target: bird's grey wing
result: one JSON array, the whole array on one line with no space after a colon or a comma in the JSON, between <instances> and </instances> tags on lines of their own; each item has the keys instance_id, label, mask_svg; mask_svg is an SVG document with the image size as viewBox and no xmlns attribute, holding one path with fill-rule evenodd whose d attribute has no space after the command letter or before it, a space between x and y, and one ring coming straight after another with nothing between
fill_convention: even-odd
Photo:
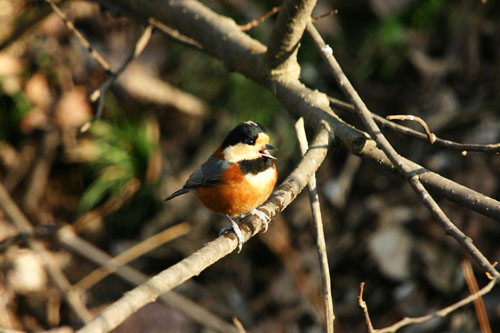
<instances>
[{"instance_id":1,"label":"bird's grey wing","mask_svg":"<svg viewBox=\"0 0 500 333\"><path fill-rule=\"evenodd\" d=\"M231 166L231 163L221 159L211 156L204 164L191 175L184 186L184 189L193 189L200 186L209 186L217 184L219 182L224 171Z\"/></svg>"}]
</instances>

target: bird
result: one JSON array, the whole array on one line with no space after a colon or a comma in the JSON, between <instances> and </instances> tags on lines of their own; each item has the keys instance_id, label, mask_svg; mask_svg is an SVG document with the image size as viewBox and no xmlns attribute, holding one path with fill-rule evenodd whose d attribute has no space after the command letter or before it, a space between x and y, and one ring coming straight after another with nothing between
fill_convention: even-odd
<instances>
[{"instance_id":1,"label":"bird","mask_svg":"<svg viewBox=\"0 0 500 333\"><path fill-rule=\"evenodd\" d=\"M274 188L278 178L276 158L268 152L277 149L269 143L270 139L263 125L253 121L247 121L239 124L230 131L222 143L208 159L195 171L189 177L183 187L173 193L164 200L167 201L186 193L196 192L199 200L208 208L217 213L225 216L230 222L232 227L222 229L219 235L232 229L238 238L238 252L240 252L244 241L240 228L233 218L249 215L258 215L264 222L264 231L267 231L268 223L268 216L255 208L259 206L268 199Z\"/></svg>"}]
</instances>

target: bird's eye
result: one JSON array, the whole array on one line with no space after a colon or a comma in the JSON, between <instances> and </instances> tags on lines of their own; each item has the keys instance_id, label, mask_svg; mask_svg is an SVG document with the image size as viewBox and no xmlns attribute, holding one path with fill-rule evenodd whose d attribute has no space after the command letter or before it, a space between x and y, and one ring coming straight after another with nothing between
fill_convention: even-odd
<instances>
[{"instance_id":1,"label":"bird's eye","mask_svg":"<svg viewBox=\"0 0 500 333\"><path fill-rule=\"evenodd\" d=\"M254 140L256 139L253 139L249 138L245 140L245 143L249 145L254 145L256 141Z\"/></svg>"}]
</instances>

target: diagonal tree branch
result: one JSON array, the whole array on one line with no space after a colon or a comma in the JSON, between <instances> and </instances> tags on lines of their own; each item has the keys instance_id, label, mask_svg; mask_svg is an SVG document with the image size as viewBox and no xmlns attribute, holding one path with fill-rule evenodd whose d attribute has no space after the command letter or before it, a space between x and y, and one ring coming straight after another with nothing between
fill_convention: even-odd
<instances>
[{"instance_id":1,"label":"diagonal tree branch","mask_svg":"<svg viewBox=\"0 0 500 333\"><path fill-rule=\"evenodd\" d=\"M460 143L436 137L433 145L445 148L462 151L470 151L494 153L500 153L500 143L492 144L476 144ZM420 132L388 120L385 118L380 116L375 113L371 113L372 118L382 127L417 139L425 142L429 142L428 136ZM331 97L329 97L330 102L333 107L353 113L356 112L353 105Z\"/></svg>"},{"instance_id":2,"label":"diagonal tree branch","mask_svg":"<svg viewBox=\"0 0 500 333\"><path fill-rule=\"evenodd\" d=\"M252 78L261 83L267 79L268 74L267 65L264 59L266 48L263 44L241 31L239 27L233 19L217 14L198 1L192 0L148 1L124 0L94 0L100 3L115 8L119 8L133 17L147 19L151 17L199 43L207 53L220 59L228 69L244 73L253 73Z\"/></svg>"},{"instance_id":3,"label":"diagonal tree branch","mask_svg":"<svg viewBox=\"0 0 500 333\"><path fill-rule=\"evenodd\" d=\"M260 24L264 22L269 18L276 14L277 13L281 10L281 6L278 6L274 7L268 12L261 17L250 22L244 25L241 25L240 28L241 31L248 31L256 27Z\"/></svg>"},{"instance_id":4,"label":"diagonal tree branch","mask_svg":"<svg viewBox=\"0 0 500 333\"><path fill-rule=\"evenodd\" d=\"M38 256L55 286L66 300L67 303L82 323L89 322L92 318L92 316L80 299L78 294L71 291L71 284L63 273L53 262L49 253L41 243L32 237L34 233L33 228L31 224L26 217L12 199L2 184L0 182L0 207L6 214L19 231L24 234L30 236L27 240L29 246Z\"/></svg>"},{"instance_id":5,"label":"diagonal tree branch","mask_svg":"<svg viewBox=\"0 0 500 333\"><path fill-rule=\"evenodd\" d=\"M369 137L366 133L358 130L342 121L330 108L328 97L323 93L309 89L297 79L283 75L279 79L272 79L264 57L267 48L240 30L238 26L232 19L216 14L198 1L188 0L183 1L175 0L168 1L168 5L160 1L108 0L94 0L104 4L134 14L131 16L153 17L165 24L173 27L183 34L199 42L208 53L221 60L229 70L237 71L267 88L272 92L288 111L298 116L303 116L308 126L317 127L323 119L328 122L339 141L353 153L366 160L371 161L390 170L395 171L393 164ZM421 182L433 192L494 219L500 221L500 202L456 183L429 170L413 162L407 160L413 169L419 170Z\"/></svg>"},{"instance_id":6,"label":"diagonal tree branch","mask_svg":"<svg viewBox=\"0 0 500 333\"><path fill-rule=\"evenodd\" d=\"M196 303L174 291L159 296L159 299L165 304L184 313L194 320L211 329L222 332L238 333L234 326L221 319ZM57 239L62 245L95 263L104 267L108 265L112 261L112 257L103 251L76 235L71 226L65 226L58 230L57 235ZM135 269L127 265L116 267L116 271L112 272L133 285L139 285L146 282L150 277Z\"/></svg>"},{"instance_id":7,"label":"diagonal tree branch","mask_svg":"<svg viewBox=\"0 0 500 333\"><path fill-rule=\"evenodd\" d=\"M297 62L297 54L302 36L306 27L306 23L310 20L311 14L316 4L316 0L284 0L272 33L267 52L267 59L273 71L273 75L281 75L284 71L298 79L300 72L300 67Z\"/></svg>"},{"instance_id":8,"label":"diagonal tree branch","mask_svg":"<svg viewBox=\"0 0 500 333\"><path fill-rule=\"evenodd\" d=\"M496 279L491 281L485 286L477 292L451 305L439 310L424 316L418 317L406 317L399 321L391 325L384 328L379 329L375 329L369 324L371 324L366 303L360 297L360 304L364 311L366 320L369 325L369 333L390 333L395 332L403 327L414 324L419 324L424 323L432 319L440 317L442 318L446 316L450 313L466 305L471 303L490 292L495 286L498 282L498 279ZM362 288L359 295L362 296Z\"/></svg>"},{"instance_id":9,"label":"diagonal tree branch","mask_svg":"<svg viewBox=\"0 0 500 333\"><path fill-rule=\"evenodd\" d=\"M169 27L153 18L148 18L148 23L152 25L156 28L161 31L169 38L178 43L180 43L185 46L187 46L200 51L203 51L203 46L195 40L181 34L177 30L169 28Z\"/></svg>"},{"instance_id":10,"label":"diagonal tree branch","mask_svg":"<svg viewBox=\"0 0 500 333\"><path fill-rule=\"evenodd\" d=\"M474 209L488 216L500 216L500 204L494 200L455 183L399 156L388 143L375 125L361 101L356 101L357 110L376 142L372 140L364 133L343 122L331 109L326 95L308 88L299 81L296 72L292 71L277 72L269 69L266 59L266 47L242 32L233 20L216 14L199 2L191 0L153 1L129 0L97 0L104 3L116 4L132 13L147 18L152 16L165 24L173 27L181 33L200 43L206 52L222 60L228 69L237 71L268 88L287 109L294 114L304 116L308 124L317 129L327 123L336 137L352 152L364 158L398 171L409 178L410 185L420 194L423 201L443 224L445 230L454 234L457 239L482 266L497 278L499 274L474 246L471 240L452 225L426 191L423 185L439 190L446 197L457 202L461 200ZM159 292L181 283L231 251L236 246L236 242L232 237L229 243L219 238L194 254L165 271L166 277L161 274L142 287L145 297L139 295L137 289L128 294L120 302L121 306L113 306L89 326L95 328L110 327L123 318L122 308L126 312L130 313L155 298ZM298 178L305 175L298 174L288 177L265 206L259 208L272 216L287 206L305 184L298 188ZM248 224L243 228L246 239L258 232L262 226L261 221L254 218L246 218ZM320 48L322 55L331 55L331 49L324 44ZM349 81L341 79L340 84L343 88ZM218 256L207 257L213 250ZM458 196L454 195L457 189L463 192ZM100 330L84 330L88 332L97 332ZM352 92L347 90L348 95L355 96ZM473 202L473 197L481 203ZM310 163L317 164L313 159ZM490 209L496 212L490 214Z\"/></svg>"},{"instance_id":11,"label":"diagonal tree branch","mask_svg":"<svg viewBox=\"0 0 500 333\"><path fill-rule=\"evenodd\" d=\"M80 329L78 333L91 333L108 332L116 327L133 313L145 305L154 301L162 294L169 291L194 276L199 274L205 269L220 259L234 251L238 242L232 233L230 236L222 236L207 244L193 254L155 276L145 283L128 292L119 300L114 303L91 322ZM264 211L271 219L277 214L285 209L295 198L307 184L310 177L319 167L325 158L331 138L331 129L325 122L307 153L296 168L273 193L271 197L259 210ZM263 227L262 221L253 215L244 219L241 227L245 241L257 234Z\"/></svg>"},{"instance_id":12,"label":"diagonal tree branch","mask_svg":"<svg viewBox=\"0 0 500 333\"><path fill-rule=\"evenodd\" d=\"M395 150L382 133L373 119L370 112L360 97L343 72L333 55L331 48L325 44L322 38L310 20L307 26L307 31L327 64L331 73L337 81L340 87L349 98L355 107L358 114L371 135L399 172L406 177L410 185L414 190L436 219L442 226L446 233L450 235L458 241L475 261L485 270L496 278L500 278L500 274L494 267L473 243L472 239L467 236L457 227L453 224L428 192L420 180L420 174L413 169Z\"/></svg>"},{"instance_id":13,"label":"diagonal tree branch","mask_svg":"<svg viewBox=\"0 0 500 333\"><path fill-rule=\"evenodd\" d=\"M334 325L335 317L334 313L331 286L330 270L329 266L322 218L318 190L316 184L316 177L314 173L310 178L308 185L308 189L311 209L316 233L316 246L318 250L319 261L323 288L323 295L325 307L325 315L326 331L329 333L334 333ZM305 154L308 148L308 143L304 126L303 118L302 117L295 123L296 132L300 148L302 154Z\"/></svg>"},{"instance_id":14,"label":"diagonal tree branch","mask_svg":"<svg viewBox=\"0 0 500 333\"><path fill-rule=\"evenodd\" d=\"M82 45L86 48L89 53L99 64L102 68L106 74L110 74L111 71L109 63L91 46L89 42L77 28L74 25L52 0L45 0L60 19L63 21L67 28L71 30L80 41Z\"/></svg>"},{"instance_id":15,"label":"diagonal tree branch","mask_svg":"<svg viewBox=\"0 0 500 333\"><path fill-rule=\"evenodd\" d=\"M83 125L80 130L82 132L86 132L90 127L93 122L100 119L102 115L104 108L105 96L106 92L110 87L128 66L133 60L139 57L150 40L153 29L153 25L149 24L144 31L141 36L136 43L131 53L121 66L120 66L116 72L111 72L108 78L103 82L99 88L95 90L90 96L91 103L98 101L97 109L93 118L88 122Z\"/></svg>"},{"instance_id":16,"label":"diagonal tree branch","mask_svg":"<svg viewBox=\"0 0 500 333\"><path fill-rule=\"evenodd\" d=\"M442 196L458 204L490 217L500 222L500 202L492 198L486 196L469 188L454 182L436 173L429 170L410 160L403 158L405 162L410 166L413 172L419 174L421 182L434 193ZM368 140L362 149L355 154L380 166L390 171L395 172L395 167L385 154L377 146L375 140Z\"/></svg>"},{"instance_id":17,"label":"diagonal tree branch","mask_svg":"<svg viewBox=\"0 0 500 333\"><path fill-rule=\"evenodd\" d=\"M413 121L419 124L424 130L427 136L429 142L432 144L436 141L436 135L430 131L430 129L426 122L420 117L411 115L390 115L385 118L388 120L404 120Z\"/></svg>"}]
</instances>

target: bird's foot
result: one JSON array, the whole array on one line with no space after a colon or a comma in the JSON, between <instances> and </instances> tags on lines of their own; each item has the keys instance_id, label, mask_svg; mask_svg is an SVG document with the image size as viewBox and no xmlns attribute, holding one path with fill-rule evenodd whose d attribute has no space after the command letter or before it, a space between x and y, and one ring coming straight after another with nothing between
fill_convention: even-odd
<instances>
[{"instance_id":1,"label":"bird's foot","mask_svg":"<svg viewBox=\"0 0 500 333\"><path fill-rule=\"evenodd\" d=\"M264 225L263 233L267 232L270 220L269 216L263 212L259 210L255 209L253 209L247 214L251 215L255 215L261 219Z\"/></svg>"},{"instance_id":2,"label":"bird's foot","mask_svg":"<svg viewBox=\"0 0 500 333\"><path fill-rule=\"evenodd\" d=\"M223 235L226 232L231 230L234 231L238 241L238 253L240 253L243 245L244 241L243 235L238 225L230 216L226 215L225 215L228 220L230 221L231 225L231 227L225 227L219 232L219 236Z\"/></svg>"}]
</instances>

